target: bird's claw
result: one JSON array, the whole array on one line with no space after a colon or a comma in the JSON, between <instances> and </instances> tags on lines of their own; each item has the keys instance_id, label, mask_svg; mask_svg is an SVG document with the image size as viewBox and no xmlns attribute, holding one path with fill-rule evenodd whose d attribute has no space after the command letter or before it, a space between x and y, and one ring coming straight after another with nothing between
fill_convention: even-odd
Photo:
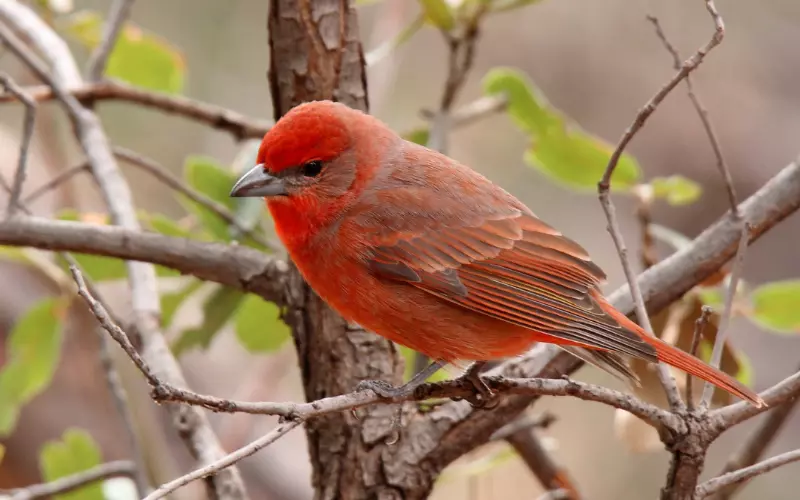
<instances>
[{"instance_id":1,"label":"bird's claw","mask_svg":"<svg viewBox=\"0 0 800 500\"><path fill-rule=\"evenodd\" d=\"M475 408L486 409L488 410L496 407L498 403L492 391L480 375L480 371L485 363L474 363L458 380L467 385L476 392L468 397L464 398L467 401Z\"/></svg>"},{"instance_id":2,"label":"bird's claw","mask_svg":"<svg viewBox=\"0 0 800 500\"><path fill-rule=\"evenodd\" d=\"M363 380L356 386L356 391L370 390L383 399L393 399L407 396L414 392L415 388L404 385L396 387L387 382L380 380Z\"/></svg>"}]
</instances>

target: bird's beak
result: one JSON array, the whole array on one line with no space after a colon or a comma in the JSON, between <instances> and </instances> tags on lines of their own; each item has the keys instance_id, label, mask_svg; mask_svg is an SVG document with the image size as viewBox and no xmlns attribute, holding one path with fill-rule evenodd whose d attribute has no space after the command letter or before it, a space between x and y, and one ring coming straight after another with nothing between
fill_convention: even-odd
<instances>
[{"instance_id":1,"label":"bird's beak","mask_svg":"<svg viewBox=\"0 0 800 500\"><path fill-rule=\"evenodd\" d=\"M267 173L263 164L258 164L240 178L233 187L230 194L231 197L261 197L284 196L288 194L285 186L282 180Z\"/></svg>"}]
</instances>

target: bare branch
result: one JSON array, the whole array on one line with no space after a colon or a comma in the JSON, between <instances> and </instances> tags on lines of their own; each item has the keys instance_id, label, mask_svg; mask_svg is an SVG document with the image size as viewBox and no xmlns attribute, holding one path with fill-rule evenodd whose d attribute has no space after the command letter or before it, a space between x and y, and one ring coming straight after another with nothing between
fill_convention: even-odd
<instances>
[{"instance_id":1,"label":"bare branch","mask_svg":"<svg viewBox=\"0 0 800 500\"><path fill-rule=\"evenodd\" d=\"M632 138L642 127L658 106L675 87L702 63L708 52L720 44L724 36L724 24L716 9L713 0L705 0L706 6L714 21L715 31L709 42L700 48L688 59L684 61L678 71L638 112L633 122L624 133L610 158L608 165L600 183L603 190L608 190L610 185L611 177L625 148Z\"/></svg>"},{"instance_id":2,"label":"bare branch","mask_svg":"<svg viewBox=\"0 0 800 500\"><path fill-rule=\"evenodd\" d=\"M719 367L721 362L723 352L729 333L730 322L733 310L733 305L744 264L745 255L748 243L749 224L739 216L739 218L733 217L741 227L741 234L737 251L729 279L729 283L725 299L724 307L709 364L714 367ZM715 390L715 386L709 382L706 382L700 404L701 411L706 411L709 406Z\"/></svg>"},{"instance_id":3,"label":"bare branch","mask_svg":"<svg viewBox=\"0 0 800 500\"><path fill-rule=\"evenodd\" d=\"M85 162L78 165L68 168L64 170L47 182L27 195L23 201L26 206L30 204L45 194L65 183L77 174L84 172L88 172L90 168L88 163Z\"/></svg>"},{"instance_id":4,"label":"bare branch","mask_svg":"<svg viewBox=\"0 0 800 500\"><path fill-rule=\"evenodd\" d=\"M0 73L0 85L4 87L7 91L15 96L25 106L24 122L17 168L15 174L8 202L6 214L7 217L13 216L18 206L23 184L26 176L27 161L29 153L34 130L36 110L36 104L34 100L6 74Z\"/></svg>"},{"instance_id":5,"label":"bare branch","mask_svg":"<svg viewBox=\"0 0 800 500\"><path fill-rule=\"evenodd\" d=\"M67 493L96 482L120 476L129 477L133 475L135 467L131 461L116 461L102 464L90 469L46 483L32 485L24 488L2 492L0 496L9 500L33 500L53 497L53 496Z\"/></svg>"},{"instance_id":6,"label":"bare branch","mask_svg":"<svg viewBox=\"0 0 800 500\"><path fill-rule=\"evenodd\" d=\"M748 467L714 478L699 485L695 490L695 497L701 499L714 493L727 486L743 482L787 464L800 461L800 449L781 454Z\"/></svg>"},{"instance_id":7,"label":"bare branch","mask_svg":"<svg viewBox=\"0 0 800 500\"><path fill-rule=\"evenodd\" d=\"M723 178L732 212L738 218L738 200L730 171L724 157L721 146L707 110L694 90L691 75L687 73L685 80L688 95L697 112L710 143L716 160L717 167ZM678 51L666 36L657 18L653 16L646 17L653 24L657 35L673 58L674 69L679 71L681 67L681 59ZM717 13L713 3L707 3L707 7L712 15L716 31L721 32L720 39L724 34L724 26L721 18Z\"/></svg>"},{"instance_id":8,"label":"bare branch","mask_svg":"<svg viewBox=\"0 0 800 500\"><path fill-rule=\"evenodd\" d=\"M231 453L224 456L218 460L161 486L147 496L144 500L156 500L162 498L181 487L186 485L196 480L216 474L232 466L241 460L257 452L276 441L293 429L301 424L300 420L280 424L266 435L246 445Z\"/></svg>"},{"instance_id":9,"label":"bare branch","mask_svg":"<svg viewBox=\"0 0 800 500\"><path fill-rule=\"evenodd\" d=\"M702 306L700 316L696 321L690 348L689 353L694 356L698 348L700 342L703 336L703 332L709 320L712 310L709 306ZM687 406L690 412L694 410L694 401L693 392L692 375L688 373L686 375L686 396Z\"/></svg>"},{"instance_id":10,"label":"bare branch","mask_svg":"<svg viewBox=\"0 0 800 500\"><path fill-rule=\"evenodd\" d=\"M797 372L759 394L766 406L760 407L756 407L746 402L739 402L720 409L714 410L709 413L712 418L717 418L721 422L716 431L720 433L741 422L751 418L770 409L770 408L800 396L800 369Z\"/></svg>"},{"instance_id":11,"label":"bare branch","mask_svg":"<svg viewBox=\"0 0 800 500\"><path fill-rule=\"evenodd\" d=\"M102 38L100 43L91 54L87 67L87 79L90 81L98 81L103 77L108 59L116 43L123 25L130 14L131 9L135 0L114 0L110 8L104 28Z\"/></svg>"},{"instance_id":12,"label":"bare branch","mask_svg":"<svg viewBox=\"0 0 800 500\"><path fill-rule=\"evenodd\" d=\"M732 472L754 464L763 454L766 449L772 442L782 427L788 420L789 416L800 401L800 397L795 397L771 409L757 427L747 438L740 447L729 459L726 463L721 474ZM724 488L717 493L714 500L729 500L741 485L737 483Z\"/></svg>"},{"instance_id":13,"label":"bare branch","mask_svg":"<svg viewBox=\"0 0 800 500\"><path fill-rule=\"evenodd\" d=\"M143 90L119 81L111 80L68 88L70 94L80 101L93 101L116 100L128 102L186 118L232 134L237 139L262 138L271 125L267 122L248 117L234 111L215 105L198 101L181 96ZM55 93L48 86L39 86L24 89L38 102L55 99ZM0 93L0 103L14 101L13 95Z\"/></svg>"},{"instance_id":14,"label":"bare branch","mask_svg":"<svg viewBox=\"0 0 800 500\"><path fill-rule=\"evenodd\" d=\"M531 428L511 434L507 440L537 478L542 486L553 494L558 491L564 500L578 500L582 497L578 492L573 480L565 469L558 465L545 448L536 434Z\"/></svg>"}]
</instances>

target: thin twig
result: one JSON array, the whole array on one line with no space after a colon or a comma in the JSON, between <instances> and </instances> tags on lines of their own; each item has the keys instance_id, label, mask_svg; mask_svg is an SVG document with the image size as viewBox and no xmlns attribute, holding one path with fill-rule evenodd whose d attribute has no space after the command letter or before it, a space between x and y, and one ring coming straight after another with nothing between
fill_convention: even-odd
<instances>
[{"instance_id":1,"label":"thin twig","mask_svg":"<svg viewBox=\"0 0 800 500\"><path fill-rule=\"evenodd\" d=\"M709 363L711 367L719 368L723 352L729 333L734 302L742 272L749 239L750 225L740 215L739 224L741 228L741 234L736 255L729 278L729 285L726 294L723 312L720 318L720 323ZM701 411L706 411L710 404L716 387L711 382L706 382L699 407Z\"/></svg>"},{"instance_id":2,"label":"thin twig","mask_svg":"<svg viewBox=\"0 0 800 500\"><path fill-rule=\"evenodd\" d=\"M186 97L144 90L116 80L91 83L68 89L69 93L80 101L93 101L116 100L128 102L186 118L232 134L237 139L262 138L271 125L262 120L249 117L228 109L212 104L194 100ZM37 86L24 89L38 102L56 99L55 93L48 86ZM0 94L0 103L12 102L15 98L10 94Z\"/></svg>"},{"instance_id":3,"label":"thin twig","mask_svg":"<svg viewBox=\"0 0 800 500\"><path fill-rule=\"evenodd\" d=\"M135 0L114 0L111 6L103 30L102 40L89 57L86 74L89 81L100 81L104 73L107 62L125 22L129 16L132 7Z\"/></svg>"},{"instance_id":4,"label":"thin twig","mask_svg":"<svg viewBox=\"0 0 800 500\"><path fill-rule=\"evenodd\" d=\"M777 406L773 406L758 426L745 440L737 451L727 461L720 475L735 471L754 464L760 459L766 449L773 441L785 423L789 420L789 416L800 401L800 397L796 397ZM741 483L737 483L722 489L715 497L715 500L729 500L738 489Z\"/></svg>"},{"instance_id":5,"label":"thin twig","mask_svg":"<svg viewBox=\"0 0 800 500\"><path fill-rule=\"evenodd\" d=\"M1 497L8 500L34 500L52 497L56 495L68 493L93 483L115 477L131 477L135 470L135 465L129 461L115 461L102 464L88 470L54 480L47 483L36 484L15 490L0 492Z\"/></svg>"},{"instance_id":6,"label":"thin twig","mask_svg":"<svg viewBox=\"0 0 800 500\"><path fill-rule=\"evenodd\" d=\"M83 172L88 172L90 169L88 162L84 162L64 170L47 182L27 195L23 201L24 205L29 205L42 196L66 182L76 175Z\"/></svg>"},{"instance_id":7,"label":"thin twig","mask_svg":"<svg viewBox=\"0 0 800 500\"><path fill-rule=\"evenodd\" d=\"M564 492L563 496L558 497L566 500L578 500L582 497L578 492L573 480L565 469L555 462L551 455L545 448L533 429L527 429L515 433L507 438L507 440L537 478L541 485L552 493L557 491Z\"/></svg>"},{"instance_id":8,"label":"thin twig","mask_svg":"<svg viewBox=\"0 0 800 500\"><path fill-rule=\"evenodd\" d=\"M695 356L705 328L713 311L711 307L707 306L701 306L701 314L695 322L695 326L689 352L693 356ZM692 375L688 373L686 375L686 397L687 407L690 412L694 410L694 403Z\"/></svg>"},{"instance_id":9,"label":"thin twig","mask_svg":"<svg viewBox=\"0 0 800 500\"><path fill-rule=\"evenodd\" d=\"M636 306L637 316L645 331L652 335L653 333L641 293L637 284L627 256L627 252L609 193L612 175L627 145L668 94L687 76L698 67L708 53L722 41L724 34L724 25L714 5L713 0L706 0L706 6L713 19L716 28L711 40L683 63L675 76L671 79L640 109L631 125L626 129L611 156L605 171L598 185L599 198L609 223L609 230L618 252ZM671 408L676 409L683 407L675 380L663 363L659 363L658 368L659 379L664 387Z\"/></svg>"},{"instance_id":10,"label":"thin twig","mask_svg":"<svg viewBox=\"0 0 800 500\"><path fill-rule=\"evenodd\" d=\"M13 181L6 212L7 217L13 216L18 206L23 185L26 176L27 162L34 130L36 111L36 103L33 99L24 89L20 87L6 74L0 72L0 86L4 87L7 91L15 96L25 107L24 119L19 154L18 162Z\"/></svg>"},{"instance_id":11,"label":"thin twig","mask_svg":"<svg viewBox=\"0 0 800 500\"><path fill-rule=\"evenodd\" d=\"M764 474L784 465L792 463L800 460L800 449L778 455L748 467L716 477L701 484L695 489L695 497L701 499L715 493L721 489L734 484L749 480L757 476Z\"/></svg>"},{"instance_id":12,"label":"thin twig","mask_svg":"<svg viewBox=\"0 0 800 500\"><path fill-rule=\"evenodd\" d=\"M655 336L636 277L629 262L627 251L616 216L615 208L610 199L608 186L603 187L602 180L599 186L599 199L608 220L608 230L616 247L635 305L636 314L643 329L651 336ZM666 396L671 409L676 410L683 407L675 379L664 363L660 361L657 366L657 372L661 383L665 390Z\"/></svg>"},{"instance_id":13,"label":"thin twig","mask_svg":"<svg viewBox=\"0 0 800 500\"><path fill-rule=\"evenodd\" d=\"M190 473L162 485L146 497L143 500L156 500L164 497L181 487L199 479L210 476L230 467L241 460L257 452L276 441L293 429L301 424L300 420L280 424L264 436L244 446L212 463L198 469Z\"/></svg>"},{"instance_id":14,"label":"thin twig","mask_svg":"<svg viewBox=\"0 0 800 500\"><path fill-rule=\"evenodd\" d=\"M208 209L224 221L234 227L242 234L250 238L257 243L269 249L275 250L275 246L260 235L242 225L230 211L225 206L192 188L169 172L169 171L154 160L128 149L120 147L113 147L114 156L148 173L172 189L182 194L194 202Z\"/></svg>"},{"instance_id":15,"label":"thin twig","mask_svg":"<svg viewBox=\"0 0 800 500\"><path fill-rule=\"evenodd\" d=\"M135 348L130 340L129 336L117 325L112 320L108 312L102 304L94 298L92 294L88 291L82 272L74 265L70 265L70 270L77 287L77 292L84 300L99 323L120 346L130 358L152 387L156 388L161 386L161 382Z\"/></svg>"},{"instance_id":16,"label":"thin twig","mask_svg":"<svg viewBox=\"0 0 800 500\"><path fill-rule=\"evenodd\" d=\"M729 169L716 133L707 110L694 90L691 74L686 74L685 81L688 95L701 121L712 148L718 169L723 178L732 212L738 217L738 199ZM653 16L646 16L653 25L657 36L662 42L666 49L672 56L675 70L680 70L681 64L680 54L666 36L657 18ZM706 4L714 19L716 30L722 32L720 39L724 34L724 25L721 18L718 14L714 15L716 11L713 4Z\"/></svg>"}]
</instances>

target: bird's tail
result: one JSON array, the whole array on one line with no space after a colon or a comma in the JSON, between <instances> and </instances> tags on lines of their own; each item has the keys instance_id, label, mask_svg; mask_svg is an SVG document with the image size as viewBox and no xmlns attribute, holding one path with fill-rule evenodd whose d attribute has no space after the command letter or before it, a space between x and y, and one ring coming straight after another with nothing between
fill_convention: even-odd
<instances>
[{"instance_id":1,"label":"bird's tail","mask_svg":"<svg viewBox=\"0 0 800 500\"><path fill-rule=\"evenodd\" d=\"M657 338L651 336L639 326L604 300L601 300L601 307L623 327L634 332L641 337L654 348L658 359L663 362L710 383L758 407L762 407L766 405L762 398L757 394L733 377L707 364L695 357Z\"/></svg>"}]
</instances>

